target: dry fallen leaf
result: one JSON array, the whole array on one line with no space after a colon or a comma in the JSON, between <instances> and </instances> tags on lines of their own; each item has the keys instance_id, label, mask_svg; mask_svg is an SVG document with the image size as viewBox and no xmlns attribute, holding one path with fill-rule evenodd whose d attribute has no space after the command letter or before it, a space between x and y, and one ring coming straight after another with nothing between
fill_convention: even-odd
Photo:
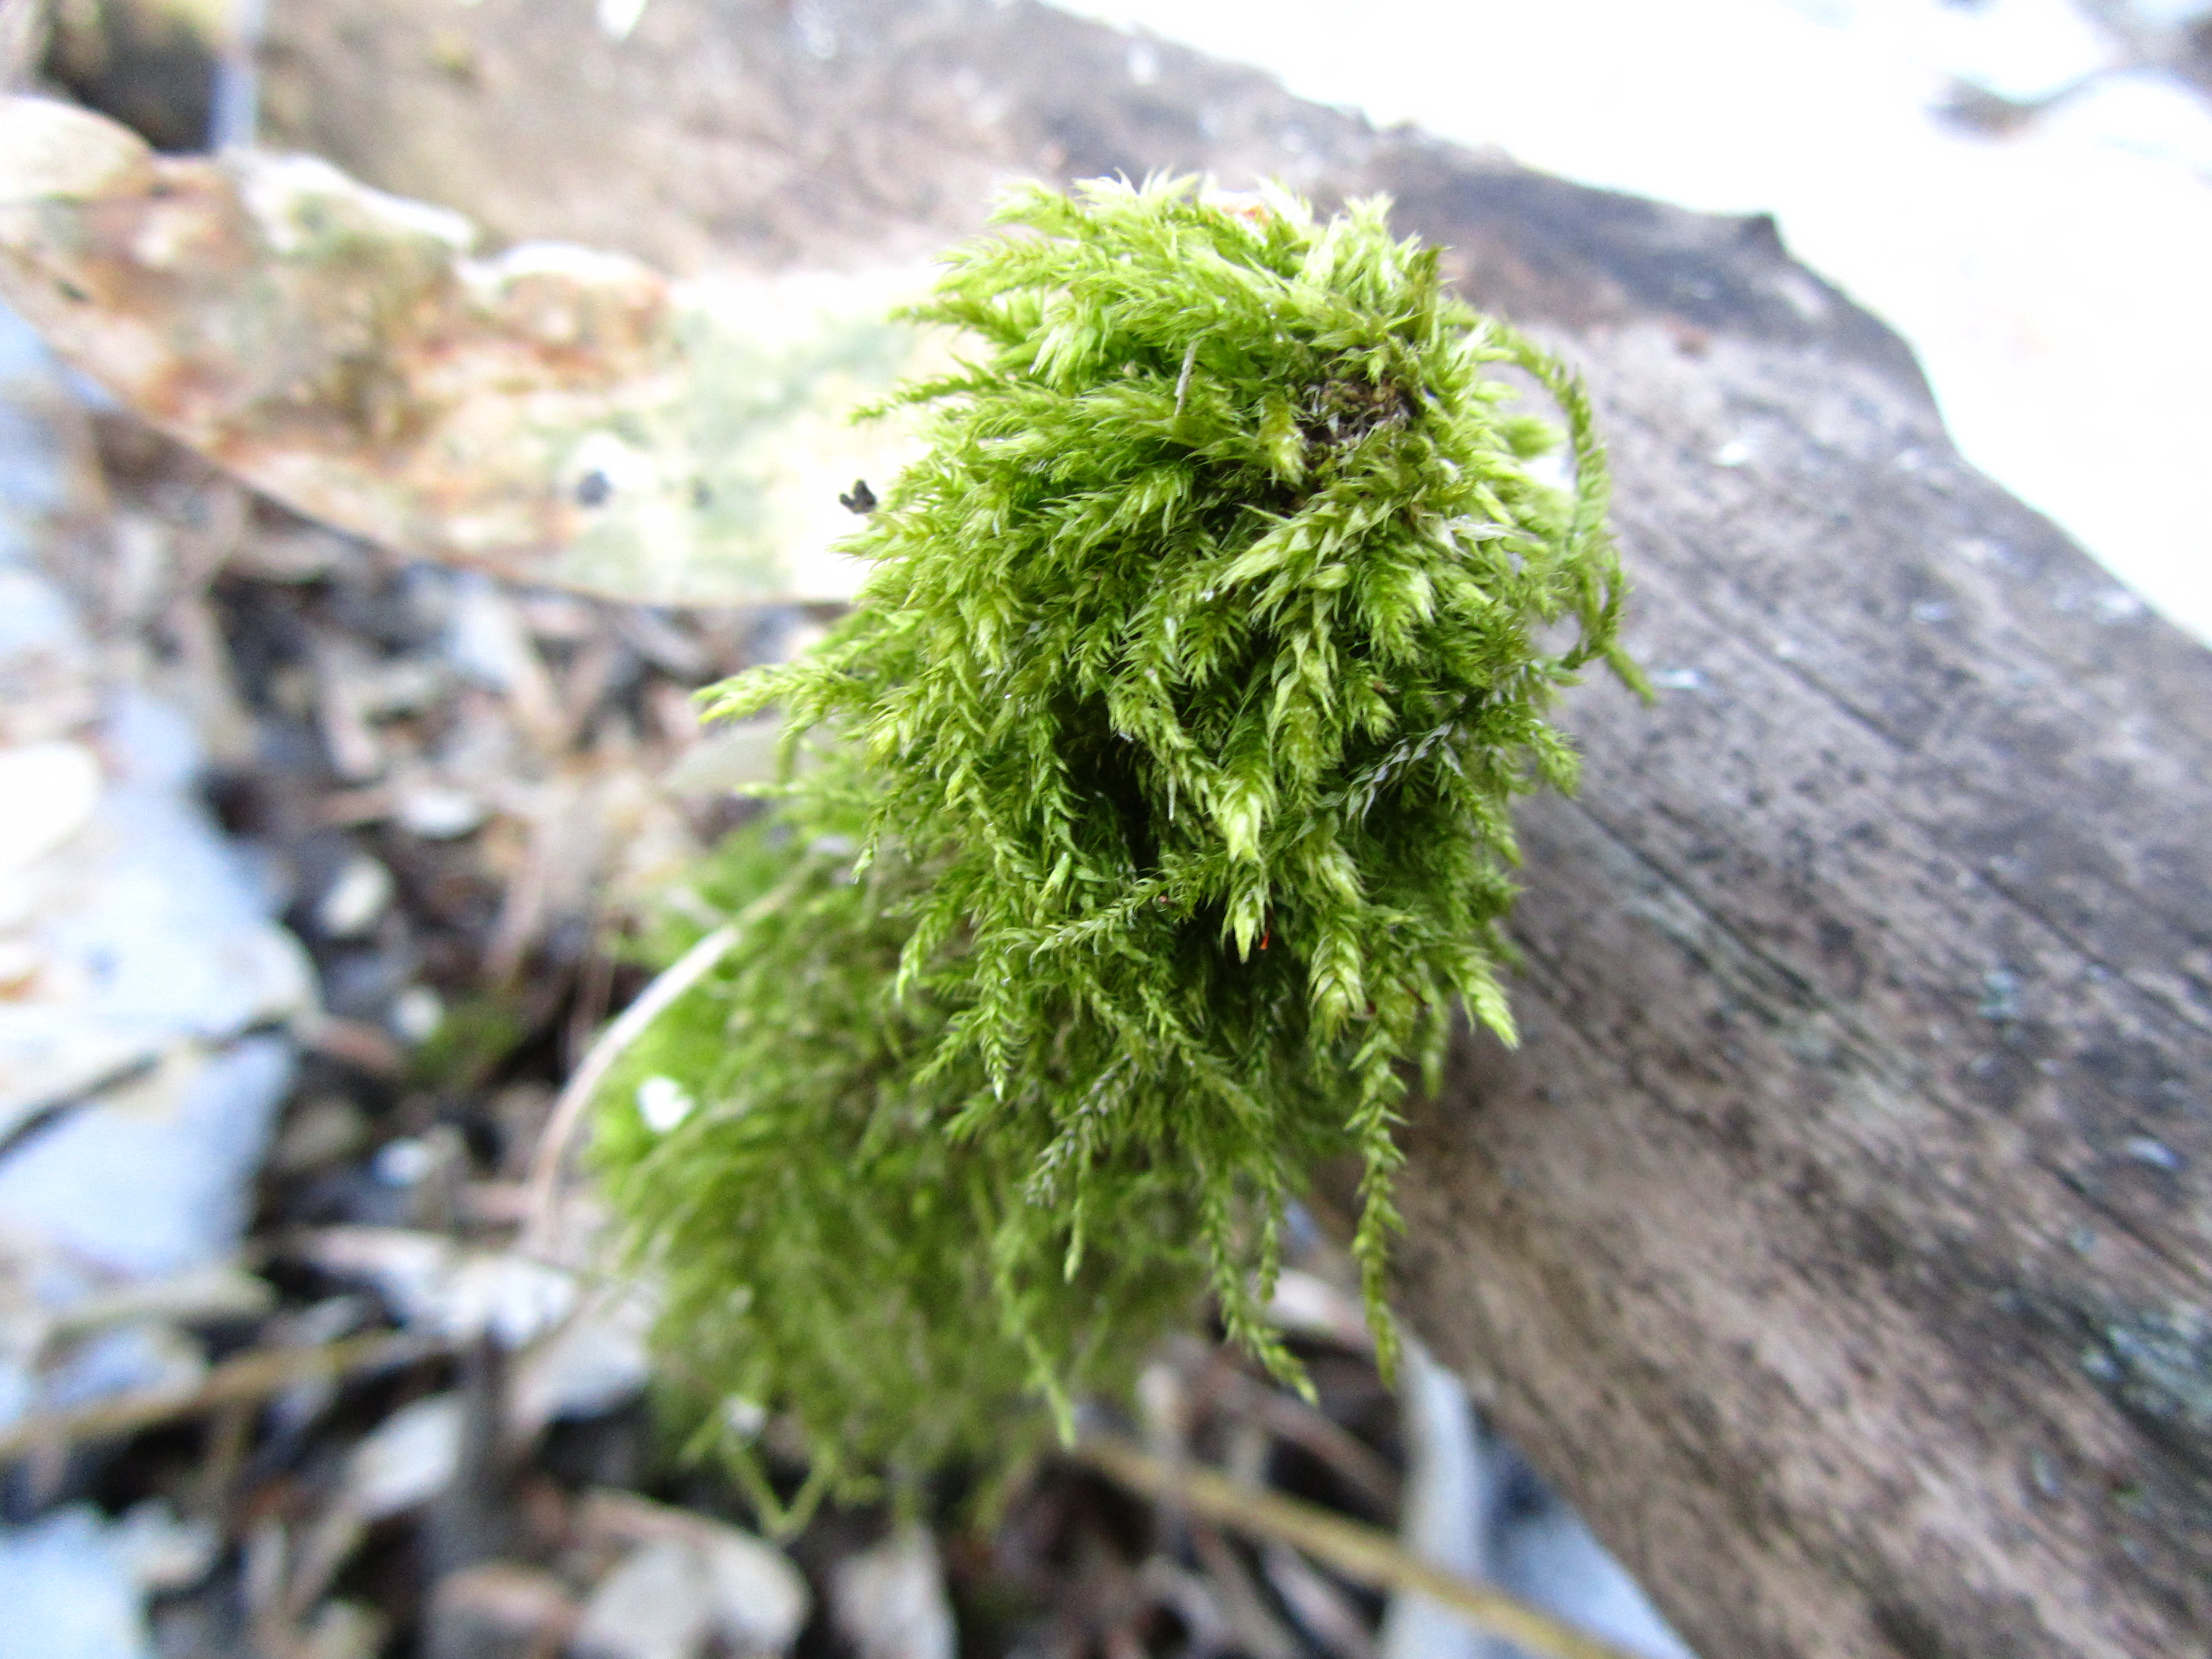
<instances>
[{"instance_id":1,"label":"dry fallen leaf","mask_svg":"<svg viewBox=\"0 0 2212 1659\"><path fill-rule=\"evenodd\" d=\"M526 243L489 258L471 258L475 231L459 215L370 190L317 158L237 149L213 157L159 156L132 133L92 112L48 99L0 100L0 293L59 351L155 426L296 511L404 553L475 566L501 576L663 603L734 603L848 596L859 569L830 546L858 523L837 500L860 477L882 489L910 451L898 422L849 423L848 411L884 392L933 348L884 313L924 279L915 270L672 282L633 258L568 245Z\"/></svg>"}]
</instances>

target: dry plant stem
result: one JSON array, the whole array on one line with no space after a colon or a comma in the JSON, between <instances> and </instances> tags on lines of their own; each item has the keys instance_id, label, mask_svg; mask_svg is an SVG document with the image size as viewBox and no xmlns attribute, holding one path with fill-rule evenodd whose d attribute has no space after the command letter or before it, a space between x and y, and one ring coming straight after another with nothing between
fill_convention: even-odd
<instances>
[{"instance_id":1,"label":"dry plant stem","mask_svg":"<svg viewBox=\"0 0 2212 1659\"><path fill-rule=\"evenodd\" d=\"M130 1435L162 1423L262 1401L302 1382L392 1368L442 1352L444 1344L414 1334L377 1333L318 1346L257 1352L214 1368L197 1388L185 1391L152 1389L123 1395L69 1410L36 1414L0 1431L0 1467L46 1449Z\"/></svg>"},{"instance_id":2,"label":"dry plant stem","mask_svg":"<svg viewBox=\"0 0 2212 1659\"><path fill-rule=\"evenodd\" d=\"M1631 1659L1624 1650L1581 1632L1498 1590L1480 1585L1412 1556L1389 1535L1304 1503L1247 1487L1210 1468L1170 1464L1117 1438L1089 1435L1076 1444L1073 1455L1129 1489L1257 1538L1289 1544L1353 1581L1379 1589L1413 1592L1428 1597L1485 1633L1505 1638L1540 1659Z\"/></svg>"},{"instance_id":3,"label":"dry plant stem","mask_svg":"<svg viewBox=\"0 0 2212 1659\"><path fill-rule=\"evenodd\" d=\"M707 934L647 987L595 1041L562 1089L533 1156L526 1218L520 1245L526 1255L544 1255L550 1250L556 1236L555 1214L562 1172L569 1148L603 1081L621 1055L657 1017L721 961L742 933L746 918L742 916Z\"/></svg>"},{"instance_id":4,"label":"dry plant stem","mask_svg":"<svg viewBox=\"0 0 2212 1659\"><path fill-rule=\"evenodd\" d=\"M1222 1404L1247 1417L1255 1418L1268 1432L1307 1451L1389 1513L1395 1510L1402 1497L1401 1482L1396 1472L1378 1455L1321 1412L1291 1395L1261 1386L1243 1373L1223 1364L1211 1367L1200 1382L1200 1406Z\"/></svg>"}]
</instances>

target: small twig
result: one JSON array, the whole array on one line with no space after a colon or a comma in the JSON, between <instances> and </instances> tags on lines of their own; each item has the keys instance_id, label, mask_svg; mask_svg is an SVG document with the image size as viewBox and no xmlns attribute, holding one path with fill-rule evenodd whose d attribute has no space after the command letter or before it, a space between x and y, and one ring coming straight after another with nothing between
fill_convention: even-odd
<instances>
[{"instance_id":1,"label":"small twig","mask_svg":"<svg viewBox=\"0 0 2212 1659\"><path fill-rule=\"evenodd\" d=\"M656 1018L717 964L753 925L783 904L818 866L804 860L781 884L752 902L728 922L708 933L646 987L592 1044L562 1088L532 1155L525 1219L517 1246L526 1255L548 1257L555 1242L556 1217L562 1173L571 1146L598 1091L618 1059Z\"/></svg>"},{"instance_id":2,"label":"small twig","mask_svg":"<svg viewBox=\"0 0 2212 1659\"><path fill-rule=\"evenodd\" d=\"M1268 1605L1243 1560L1231 1548L1218 1527L1202 1521L1190 1527L1191 1548L1215 1590L1220 1608L1240 1646L1248 1650L1254 1659L1300 1659L1302 1644Z\"/></svg>"},{"instance_id":3,"label":"small twig","mask_svg":"<svg viewBox=\"0 0 2212 1659\"><path fill-rule=\"evenodd\" d=\"M1631 1659L1621 1649L1585 1634L1499 1590L1471 1582L1412 1555L1387 1534L1302 1502L1247 1487L1210 1468L1169 1464L1116 1437L1092 1434L1074 1447L1073 1455L1136 1493L1178 1504L1193 1513L1257 1538L1287 1543L1354 1582L1378 1589L1418 1592L1487 1634L1504 1638L1540 1659Z\"/></svg>"},{"instance_id":4,"label":"small twig","mask_svg":"<svg viewBox=\"0 0 2212 1659\"><path fill-rule=\"evenodd\" d=\"M529 1194L520 1247L527 1255L545 1255L553 1243L558 1188L568 1152L599 1087L621 1055L655 1018L716 965L738 940L744 918L710 932L652 981L598 1037L562 1088L533 1155L528 1182Z\"/></svg>"},{"instance_id":5,"label":"small twig","mask_svg":"<svg viewBox=\"0 0 2212 1659\"><path fill-rule=\"evenodd\" d=\"M547 826L526 815L520 819L524 842L519 868L507 884L482 959L481 971L485 981L502 990L511 988L520 971L524 960L543 930L550 893L550 871Z\"/></svg>"},{"instance_id":6,"label":"small twig","mask_svg":"<svg viewBox=\"0 0 2212 1659\"><path fill-rule=\"evenodd\" d=\"M323 1013L302 1024L301 1040L308 1050L379 1078L395 1078L405 1074L409 1062L405 1050L386 1031L366 1022Z\"/></svg>"},{"instance_id":7,"label":"small twig","mask_svg":"<svg viewBox=\"0 0 2212 1659\"><path fill-rule=\"evenodd\" d=\"M161 1424L268 1399L301 1383L407 1364L442 1352L444 1344L418 1335L381 1332L313 1347L254 1352L213 1368L195 1389L181 1391L151 1389L126 1394L65 1410L36 1414L0 1430L0 1467L46 1448L125 1437Z\"/></svg>"},{"instance_id":8,"label":"small twig","mask_svg":"<svg viewBox=\"0 0 2212 1659\"><path fill-rule=\"evenodd\" d=\"M590 1050L590 1042L605 1021L614 991L616 963L608 945L609 921L603 895L595 899L586 925L586 937L592 943L575 977L570 997L568 1014L561 1035L560 1058L564 1066L573 1069Z\"/></svg>"},{"instance_id":9,"label":"small twig","mask_svg":"<svg viewBox=\"0 0 2212 1659\"><path fill-rule=\"evenodd\" d=\"M1263 1385L1225 1362L1226 1355L1217 1349L1200 1382L1201 1402L1253 1419L1278 1439L1299 1447L1374 1503L1384 1515L1395 1510L1403 1496L1398 1472L1370 1448L1320 1411L1293 1396Z\"/></svg>"},{"instance_id":10,"label":"small twig","mask_svg":"<svg viewBox=\"0 0 2212 1659\"><path fill-rule=\"evenodd\" d=\"M1174 417L1179 420L1182 414L1187 396L1197 359L1199 342L1194 338L1188 349L1181 366L1175 392Z\"/></svg>"},{"instance_id":11,"label":"small twig","mask_svg":"<svg viewBox=\"0 0 2212 1659\"><path fill-rule=\"evenodd\" d=\"M208 1435L208 1446L195 1482L197 1510L221 1528L227 1528L231 1494L251 1449L256 1415L256 1401L234 1401L215 1407Z\"/></svg>"}]
</instances>

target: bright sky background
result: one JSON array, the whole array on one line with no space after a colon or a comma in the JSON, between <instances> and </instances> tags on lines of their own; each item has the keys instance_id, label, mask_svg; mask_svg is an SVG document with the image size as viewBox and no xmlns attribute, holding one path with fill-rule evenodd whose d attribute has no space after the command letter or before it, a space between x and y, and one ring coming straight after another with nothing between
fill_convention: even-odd
<instances>
[{"instance_id":1,"label":"bright sky background","mask_svg":"<svg viewBox=\"0 0 2212 1659\"><path fill-rule=\"evenodd\" d=\"M1719 212L1773 211L1793 252L1899 329L1919 352L1959 446L1972 462L2052 517L2154 605L2212 641L2212 107L2176 84L2144 74L2104 81L2014 137L1996 141L1960 133L1930 112L1956 76L2013 97L2035 97L2112 63L2115 48L2063 0L1053 0L1065 9L1267 69L1297 94L1467 143L1496 145L1546 172ZM2208 0L2136 0L2140 15L2203 11Z\"/></svg>"}]
</instances>

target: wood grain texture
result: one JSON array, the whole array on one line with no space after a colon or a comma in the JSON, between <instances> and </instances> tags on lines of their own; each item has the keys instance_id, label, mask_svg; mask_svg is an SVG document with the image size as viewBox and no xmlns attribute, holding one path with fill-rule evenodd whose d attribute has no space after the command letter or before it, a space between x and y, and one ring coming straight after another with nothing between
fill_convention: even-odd
<instances>
[{"instance_id":1,"label":"wood grain texture","mask_svg":"<svg viewBox=\"0 0 2212 1659\"><path fill-rule=\"evenodd\" d=\"M1581 797L1527 808L1521 1052L1470 1038L1409 1136L1405 1305L1709 1654L2193 1654L2212 1650L2212 656L2153 617L2051 526L1959 462L1898 344L1786 259L1757 221L1735 229L1616 202L1579 215L1486 212L1481 179L1401 199L1427 234L1456 244L1468 284L1550 330L1589 374L1613 449L1624 553L1638 585L1632 646L1664 685L1656 710L1593 684L1572 705L1588 771Z\"/></svg>"},{"instance_id":2,"label":"wood grain texture","mask_svg":"<svg viewBox=\"0 0 2212 1659\"><path fill-rule=\"evenodd\" d=\"M2110 586L2051 532L1957 465L1930 433L1861 418L1843 463L1817 434L1825 362L1778 400L1771 347L1706 423L1664 371L1665 338L1632 325L1588 342L1622 472L1624 539L1638 581L1637 643L1671 684L1655 712L1594 686L1575 705L1589 776L1577 802L1536 802L1523 815L1529 875L1516 927L1528 958L1517 1001L1530 1041L1514 1056L1473 1043L1409 1139L1406 1302L1417 1326L1490 1388L1499 1419L1575 1494L1708 1653L2196 1653L2206 1644L2208 1402L2203 912L2206 659L2148 619L2094 620ZM1713 468L1730 416L1764 427L1754 461Z\"/></svg>"},{"instance_id":3,"label":"wood grain texture","mask_svg":"<svg viewBox=\"0 0 2212 1659\"><path fill-rule=\"evenodd\" d=\"M1470 296L1530 325L1585 368L1613 440L1638 653L1664 687L1653 708L1595 684L1571 704L1588 765L1581 797L1528 806L1518 1053L1471 1041L1407 1132L1404 1307L1710 1659L2194 1655L2212 1650L2212 656L2148 614L2057 532L1959 462L1903 343L1787 255L1768 220L1717 220L1573 186L1297 101L1261 77L1162 46L1134 75L1126 40L1029 4L657 1L619 46L569 0L277 0L270 58L277 137L307 141L378 184L454 204L513 235L575 234L673 264L855 260L930 247L974 228L994 178L1210 167L1231 185L1276 173L1326 201L1388 188L1403 228L1449 245Z\"/></svg>"}]
</instances>

